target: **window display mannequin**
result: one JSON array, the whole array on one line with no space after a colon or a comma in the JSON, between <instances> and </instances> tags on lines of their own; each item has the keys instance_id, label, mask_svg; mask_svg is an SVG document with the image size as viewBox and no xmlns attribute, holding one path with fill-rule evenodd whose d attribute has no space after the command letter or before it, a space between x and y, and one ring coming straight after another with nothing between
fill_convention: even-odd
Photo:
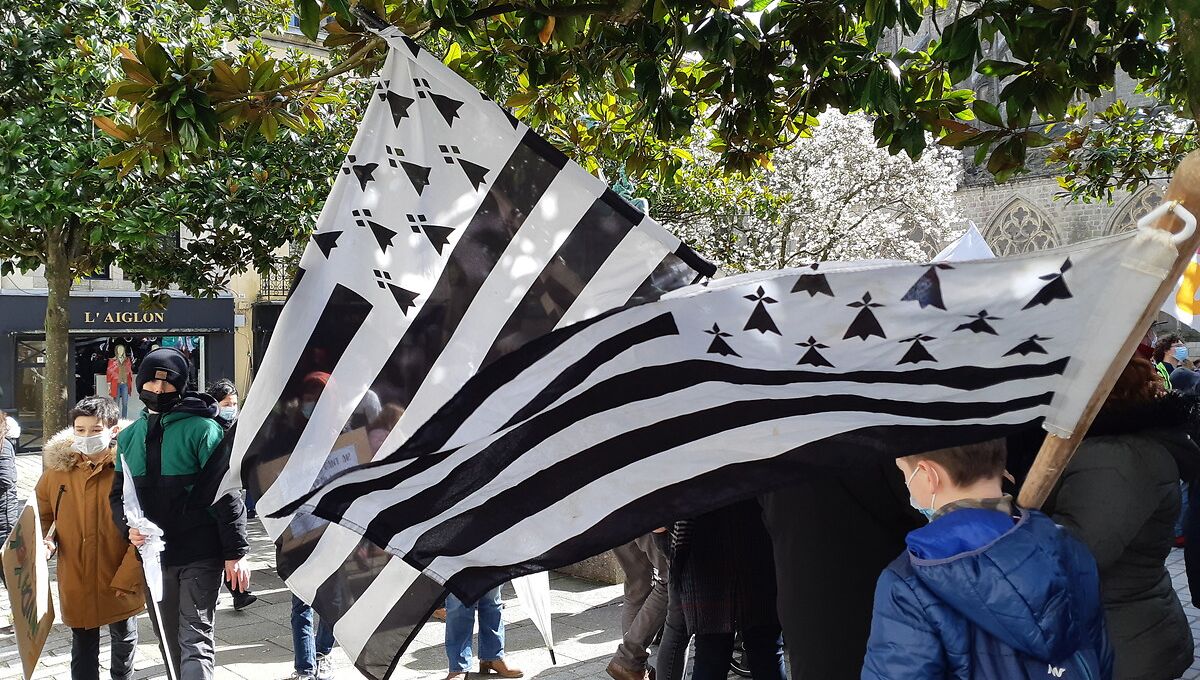
<instances>
[{"instance_id":1,"label":"window display mannequin","mask_svg":"<svg viewBox=\"0 0 1200 680\"><path fill-rule=\"evenodd\" d=\"M128 406L133 378L132 359L127 355L125 345L117 344L114 349L114 356L108 360L106 375L110 390L110 396L117 401L120 412L120 418L128 418Z\"/></svg>"}]
</instances>

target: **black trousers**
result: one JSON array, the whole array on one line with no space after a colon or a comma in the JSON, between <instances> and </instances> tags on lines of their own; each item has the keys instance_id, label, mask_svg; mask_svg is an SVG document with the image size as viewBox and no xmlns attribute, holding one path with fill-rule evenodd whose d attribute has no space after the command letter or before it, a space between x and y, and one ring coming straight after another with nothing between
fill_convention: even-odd
<instances>
[{"instance_id":1,"label":"black trousers","mask_svg":"<svg viewBox=\"0 0 1200 680\"><path fill-rule=\"evenodd\" d=\"M138 637L136 618L132 617L125 620L112 623L108 627L111 640L110 672L112 680L131 680L133 676L134 660ZM72 680L99 680L100 628L72 628L72 641L71 674Z\"/></svg>"}]
</instances>

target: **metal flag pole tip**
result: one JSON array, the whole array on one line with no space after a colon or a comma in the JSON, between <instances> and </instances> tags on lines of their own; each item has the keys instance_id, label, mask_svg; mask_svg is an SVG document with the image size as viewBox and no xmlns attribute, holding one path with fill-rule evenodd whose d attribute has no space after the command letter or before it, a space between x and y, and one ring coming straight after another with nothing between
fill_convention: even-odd
<instances>
[{"instance_id":1,"label":"metal flag pole tip","mask_svg":"<svg viewBox=\"0 0 1200 680\"><path fill-rule=\"evenodd\" d=\"M354 6L350 12L367 27L374 32L378 32L392 27L390 23L371 10L361 5Z\"/></svg>"}]
</instances>

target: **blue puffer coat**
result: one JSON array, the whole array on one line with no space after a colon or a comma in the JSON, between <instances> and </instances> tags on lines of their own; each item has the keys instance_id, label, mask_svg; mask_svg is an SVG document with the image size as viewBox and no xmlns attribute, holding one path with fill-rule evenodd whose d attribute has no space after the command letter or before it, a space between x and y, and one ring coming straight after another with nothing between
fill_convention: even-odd
<instances>
[{"instance_id":1,"label":"blue puffer coat","mask_svg":"<svg viewBox=\"0 0 1200 680\"><path fill-rule=\"evenodd\" d=\"M894 680L919 679L1004 680L1063 678L1071 680L1108 680L1112 678L1113 656L1105 628L1096 563L1083 546L1043 513L1022 510L1018 521L1001 512L966 507L949 513L908 535L908 549L883 572L877 584L871 633L861 678Z\"/></svg>"}]
</instances>

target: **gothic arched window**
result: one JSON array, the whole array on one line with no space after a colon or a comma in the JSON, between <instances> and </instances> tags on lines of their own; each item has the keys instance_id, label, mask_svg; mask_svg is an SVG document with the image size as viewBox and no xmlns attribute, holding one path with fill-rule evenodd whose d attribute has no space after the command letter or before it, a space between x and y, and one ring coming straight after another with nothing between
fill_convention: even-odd
<instances>
[{"instance_id":1,"label":"gothic arched window","mask_svg":"<svg viewBox=\"0 0 1200 680\"><path fill-rule=\"evenodd\" d=\"M1113 215L1105 229L1104 234L1108 235L1120 233L1134 228L1139 219L1147 214L1161 203L1164 197L1164 191L1162 187L1152 185L1145 188L1136 194L1127 199Z\"/></svg>"},{"instance_id":2,"label":"gothic arched window","mask_svg":"<svg viewBox=\"0 0 1200 680\"><path fill-rule=\"evenodd\" d=\"M1042 250L1060 246L1062 241L1057 230L1044 214L1024 199L1015 198L999 211L985 232L984 237L998 257Z\"/></svg>"}]
</instances>

